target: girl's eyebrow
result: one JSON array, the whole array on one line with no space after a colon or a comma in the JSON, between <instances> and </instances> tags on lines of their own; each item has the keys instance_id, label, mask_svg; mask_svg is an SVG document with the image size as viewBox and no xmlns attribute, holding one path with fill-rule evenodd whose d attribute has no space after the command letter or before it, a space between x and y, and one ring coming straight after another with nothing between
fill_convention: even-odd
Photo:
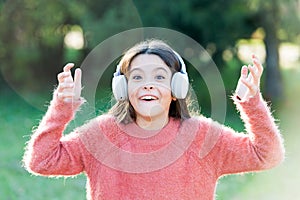
<instances>
[{"instance_id":1,"label":"girl's eyebrow","mask_svg":"<svg viewBox=\"0 0 300 200\"><path fill-rule=\"evenodd\" d=\"M134 68L136 69L131 69L127 72L130 73L131 73L135 71L144 71L139 68Z\"/></svg>"},{"instance_id":2,"label":"girl's eyebrow","mask_svg":"<svg viewBox=\"0 0 300 200\"><path fill-rule=\"evenodd\" d=\"M161 67L159 67L155 69L155 70L159 71L157 70L162 70L166 72L167 74L168 72L165 68Z\"/></svg>"},{"instance_id":3,"label":"girl's eyebrow","mask_svg":"<svg viewBox=\"0 0 300 200\"><path fill-rule=\"evenodd\" d=\"M165 71L167 73L169 72L163 67L158 67L154 69L153 68L153 72L155 69L156 71L161 70ZM144 71L140 68L135 68L129 71L129 73L131 73L135 71L142 71L142 72Z\"/></svg>"}]
</instances>

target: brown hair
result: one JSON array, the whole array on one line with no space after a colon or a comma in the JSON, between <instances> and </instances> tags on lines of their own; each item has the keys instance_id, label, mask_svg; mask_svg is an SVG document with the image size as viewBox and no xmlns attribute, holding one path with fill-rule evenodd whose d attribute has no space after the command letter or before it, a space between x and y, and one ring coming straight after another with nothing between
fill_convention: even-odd
<instances>
[{"instance_id":1,"label":"brown hair","mask_svg":"<svg viewBox=\"0 0 300 200\"><path fill-rule=\"evenodd\" d=\"M152 40L147 40L137 44L131 48L126 52L122 58L119 63L122 74L126 74L130 70L129 68L132 60L137 56L141 54L153 54L158 56L164 61L166 65L170 67L172 74L181 70L181 66L180 61L178 57L174 52L171 47L164 42L160 40L154 39L150 39ZM109 113L116 117L117 121L126 124L135 121L136 115L134 110L130 102L127 100L125 101L118 101L109 111ZM169 113L169 117L172 117L183 120L190 118L190 114L188 110L187 102L187 98L185 99L177 99L176 101L172 101L170 106Z\"/></svg>"}]
</instances>

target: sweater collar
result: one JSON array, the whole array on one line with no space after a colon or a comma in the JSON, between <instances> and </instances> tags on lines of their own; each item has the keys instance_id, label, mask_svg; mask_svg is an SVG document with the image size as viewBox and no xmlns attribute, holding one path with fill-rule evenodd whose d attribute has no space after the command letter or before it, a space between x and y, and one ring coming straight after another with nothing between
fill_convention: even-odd
<instances>
[{"instance_id":1,"label":"sweater collar","mask_svg":"<svg viewBox=\"0 0 300 200\"><path fill-rule=\"evenodd\" d=\"M160 147L165 145L169 143L175 138L180 126L181 121L173 118L170 118L169 122L161 129L159 130L146 130L140 127L135 123L125 124L127 125L121 124L117 126L119 126L120 134L124 136L126 135L126 136L132 145L138 147L136 148L144 147L155 146Z\"/></svg>"}]
</instances>

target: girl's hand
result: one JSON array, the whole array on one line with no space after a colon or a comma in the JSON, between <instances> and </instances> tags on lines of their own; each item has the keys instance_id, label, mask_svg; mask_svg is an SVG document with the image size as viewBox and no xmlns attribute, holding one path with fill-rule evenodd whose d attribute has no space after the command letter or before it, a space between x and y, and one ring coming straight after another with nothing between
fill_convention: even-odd
<instances>
[{"instance_id":1,"label":"girl's hand","mask_svg":"<svg viewBox=\"0 0 300 200\"><path fill-rule=\"evenodd\" d=\"M236 92L235 92L238 98L242 100L246 100L254 96L259 92L261 75L262 75L263 71L263 67L259 60L258 60L257 56L253 55L252 54L252 59L253 65L243 66L241 70L241 75L237 85Z\"/></svg>"},{"instance_id":2,"label":"girl's hand","mask_svg":"<svg viewBox=\"0 0 300 200\"><path fill-rule=\"evenodd\" d=\"M78 67L75 71L74 82L70 69L75 66L74 65L73 63L67 63L63 69L63 72L59 73L57 77L59 83L58 88L58 97L59 99L64 101L65 102L70 102L77 101L80 99L81 91L81 69L79 68Z\"/></svg>"}]
</instances>

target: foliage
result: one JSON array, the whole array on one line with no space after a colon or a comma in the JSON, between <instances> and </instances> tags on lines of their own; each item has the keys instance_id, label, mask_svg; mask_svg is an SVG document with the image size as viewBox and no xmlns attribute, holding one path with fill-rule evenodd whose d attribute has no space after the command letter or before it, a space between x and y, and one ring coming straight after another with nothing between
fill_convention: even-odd
<instances>
[{"instance_id":1,"label":"foliage","mask_svg":"<svg viewBox=\"0 0 300 200\"><path fill-rule=\"evenodd\" d=\"M190 36L201 44L212 56L218 67L222 68L224 63L222 59L222 54L225 49L234 49L236 41L241 38L249 38L255 29L250 20L253 13L247 8L248 1L244 0L236 0L228 2L220 0L214 1L210 1L202 0L204 1L193 0L191 1L178 1L175 3L172 1L148 1L135 1L141 16L144 26L157 26L166 27L180 31Z\"/></svg>"},{"instance_id":2,"label":"foliage","mask_svg":"<svg viewBox=\"0 0 300 200\"><path fill-rule=\"evenodd\" d=\"M27 0L13 0L0 3L1 14L0 19L0 25L5 28L0 28L0 49L1 69L4 77L15 89L25 93L29 91L41 93L46 90L51 90L56 83L55 76L66 62L73 62L80 64L88 53L97 45L109 37L122 31L143 26L165 27L179 31L188 35L197 41L208 51L219 68L223 69L228 60L224 60L224 52L230 52L232 59L237 59L236 44L240 38L250 38L256 29L262 26L261 20L270 13L270 6L277 2L282 14L278 16L278 30L281 40L292 40L296 42L299 29L296 25L299 21L296 2L291 0L287 1L276 0L260 1L239 0L227 1L220 0L212 1L205 0L173 1L169 0L161 1L157 0L146 1L107 0L95 1L91 0L83 1L73 1L57 0L49 1ZM77 50L68 49L64 43L64 37L74 26L78 26L82 29L85 43L83 49ZM236 71L241 66L236 66Z\"/></svg>"},{"instance_id":3,"label":"foliage","mask_svg":"<svg viewBox=\"0 0 300 200\"><path fill-rule=\"evenodd\" d=\"M110 36L117 33L140 25L139 18L135 15L134 8L129 1L109 1L105 0L99 1L85 1L87 2L57 0L51 1L25 0L26 1L15 0L17 1L8 1L4 4L0 4L2 8L0 22L1 27L7 27L0 30L0 55L2 72L8 82L22 91L29 88L31 91L40 92L51 89L56 82L55 77L66 61L65 57L69 57L70 52L64 45L64 36L71 30L74 25L80 25L84 31L85 43L84 49L78 50L77 57L67 61L80 64L89 51L93 49L98 44ZM127 11L132 9L132 13Z\"/></svg>"}]
</instances>

